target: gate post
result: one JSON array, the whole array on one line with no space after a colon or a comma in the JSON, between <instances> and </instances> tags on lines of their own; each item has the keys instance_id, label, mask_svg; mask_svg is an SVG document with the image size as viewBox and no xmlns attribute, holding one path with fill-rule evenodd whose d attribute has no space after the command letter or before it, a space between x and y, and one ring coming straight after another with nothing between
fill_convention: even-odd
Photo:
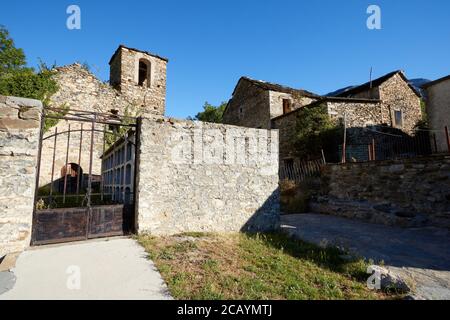
<instances>
[{"instance_id":1,"label":"gate post","mask_svg":"<svg viewBox=\"0 0 450 320\"><path fill-rule=\"evenodd\" d=\"M1 196L0 201L0 209L1 213L0 220L0 259L9 253L22 251L32 243L32 232L35 206L39 184L39 164L41 145L41 137L43 133L43 120L42 115L43 107L41 101L16 97L0 96L0 121L7 126L7 130L0 130L0 136L1 146L0 150L1 164L0 174L2 178L0 189Z\"/></svg>"}]
</instances>

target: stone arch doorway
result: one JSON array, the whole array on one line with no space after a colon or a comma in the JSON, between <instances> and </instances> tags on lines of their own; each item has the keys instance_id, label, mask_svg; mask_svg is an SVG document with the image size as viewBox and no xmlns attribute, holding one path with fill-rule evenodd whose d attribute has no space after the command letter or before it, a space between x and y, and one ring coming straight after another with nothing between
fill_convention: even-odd
<instances>
[{"instance_id":1,"label":"stone arch doorway","mask_svg":"<svg viewBox=\"0 0 450 320\"><path fill-rule=\"evenodd\" d=\"M83 188L83 169L78 164L74 163L68 163L67 166L63 166L60 171L61 173L59 184L59 192L64 193L64 189L67 194L72 194L79 193Z\"/></svg>"}]
</instances>

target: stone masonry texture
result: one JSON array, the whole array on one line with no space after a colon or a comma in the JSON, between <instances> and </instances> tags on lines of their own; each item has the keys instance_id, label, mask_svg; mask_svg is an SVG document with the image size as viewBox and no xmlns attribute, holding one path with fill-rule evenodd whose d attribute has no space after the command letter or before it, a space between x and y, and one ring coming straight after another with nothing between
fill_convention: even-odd
<instances>
[{"instance_id":1,"label":"stone masonry texture","mask_svg":"<svg viewBox=\"0 0 450 320\"><path fill-rule=\"evenodd\" d=\"M432 226L446 228L450 228L450 156L436 156L402 160L380 161L365 163L350 163L342 165L327 165L322 173L322 182L321 195L311 205L311 209L315 212L365 220L369 222L406 227Z\"/></svg>"},{"instance_id":2,"label":"stone masonry texture","mask_svg":"<svg viewBox=\"0 0 450 320\"><path fill-rule=\"evenodd\" d=\"M409 134L414 133L414 129L418 123L422 118L422 114L420 105L421 103L421 98L416 95L413 90L409 87L408 83L404 81L400 74L397 74L384 83L380 85L379 89L380 95L379 99L382 101L382 118L381 122L395 127L394 120L394 110L402 111L403 115L403 126L398 128Z\"/></svg>"},{"instance_id":3,"label":"stone masonry texture","mask_svg":"<svg viewBox=\"0 0 450 320\"><path fill-rule=\"evenodd\" d=\"M8 253L21 251L30 244L34 199L40 128L41 123L42 105L40 101L20 98L0 96L0 216L0 258Z\"/></svg>"},{"instance_id":4,"label":"stone masonry texture","mask_svg":"<svg viewBox=\"0 0 450 320\"><path fill-rule=\"evenodd\" d=\"M143 116L154 115L164 115L165 111L166 81L167 60L142 51L137 50L120 46L111 60L110 65L110 84L118 90L123 98L139 109ZM142 86L138 86L139 70L139 61L144 61L148 67L148 78Z\"/></svg>"},{"instance_id":5,"label":"stone masonry texture","mask_svg":"<svg viewBox=\"0 0 450 320\"><path fill-rule=\"evenodd\" d=\"M421 98L414 92L400 72L397 72L377 86L351 95L351 98L368 99L376 99L381 101L380 114L376 122L400 129L407 133L412 134L417 123L422 119L421 104ZM394 122L394 111L402 111L403 117L403 125L400 127L396 126Z\"/></svg>"},{"instance_id":6,"label":"stone masonry texture","mask_svg":"<svg viewBox=\"0 0 450 320\"><path fill-rule=\"evenodd\" d=\"M251 231L271 230L278 225L279 214L278 165L278 132L214 124L183 121L162 118L156 120L143 118L138 156L139 160L139 171L137 181L137 220L139 232L147 232L158 235L163 235L194 231L212 232ZM266 157L258 157L266 151Z\"/></svg>"}]
</instances>

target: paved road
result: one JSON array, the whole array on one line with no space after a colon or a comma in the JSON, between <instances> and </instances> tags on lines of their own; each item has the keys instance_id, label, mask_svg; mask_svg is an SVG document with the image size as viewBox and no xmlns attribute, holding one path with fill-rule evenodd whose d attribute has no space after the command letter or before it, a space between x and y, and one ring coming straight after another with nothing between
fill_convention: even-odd
<instances>
[{"instance_id":1,"label":"paved road","mask_svg":"<svg viewBox=\"0 0 450 320\"><path fill-rule=\"evenodd\" d=\"M320 245L327 245L338 246L356 255L372 259L377 263L384 261L385 265L415 282L417 287L416 292L417 296L427 299L450 299L450 230L434 228L406 229L373 224L332 216L316 214L284 215L281 222L283 231L302 240Z\"/></svg>"},{"instance_id":2,"label":"paved road","mask_svg":"<svg viewBox=\"0 0 450 320\"><path fill-rule=\"evenodd\" d=\"M166 286L159 273L152 262L146 258L146 253L134 240L123 238L119 239L99 240L47 247L42 247L24 252L20 255L12 272L2 272L0 278L0 293L13 286L13 288L0 295L0 300L15 299L103 299L114 300L119 299L160 300L171 299Z\"/></svg>"}]
</instances>

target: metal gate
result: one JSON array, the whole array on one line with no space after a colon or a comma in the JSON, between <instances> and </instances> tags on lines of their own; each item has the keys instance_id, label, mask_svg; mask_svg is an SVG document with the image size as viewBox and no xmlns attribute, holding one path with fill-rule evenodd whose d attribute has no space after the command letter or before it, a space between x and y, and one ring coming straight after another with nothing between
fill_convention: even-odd
<instances>
[{"instance_id":1,"label":"metal gate","mask_svg":"<svg viewBox=\"0 0 450 320\"><path fill-rule=\"evenodd\" d=\"M43 118L38 159L37 184L33 217L32 245L38 245L90 239L95 238L131 234L134 230L135 177L137 165L136 147L139 131L139 119L130 117L119 116L117 111L113 110L109 113L91 112L76 110L45 108Z\"/></svg>"}]
</instances>

